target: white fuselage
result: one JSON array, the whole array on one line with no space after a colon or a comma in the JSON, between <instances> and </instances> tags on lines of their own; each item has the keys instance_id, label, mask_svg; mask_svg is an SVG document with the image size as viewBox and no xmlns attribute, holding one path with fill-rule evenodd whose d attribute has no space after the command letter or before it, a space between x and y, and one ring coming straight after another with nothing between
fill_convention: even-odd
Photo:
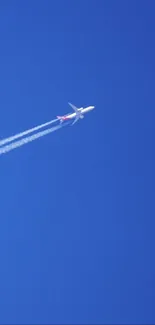
<instances>
[{"instance_id":1,"label":"white fuselage","mask_svg":"<svg viewBox=\"0 0 155 325\"><path fill-rule=\"evenodd\" d=\"M89 106L85 108L79 108L78 111L80 114L81 115L85 115L83 114L87 113L95 108L94 106ZM68 114L65 116L67 119L71 119L75 118L77 114L75 113L71 113L73 114Z\"/></svg>"}]
</instances>

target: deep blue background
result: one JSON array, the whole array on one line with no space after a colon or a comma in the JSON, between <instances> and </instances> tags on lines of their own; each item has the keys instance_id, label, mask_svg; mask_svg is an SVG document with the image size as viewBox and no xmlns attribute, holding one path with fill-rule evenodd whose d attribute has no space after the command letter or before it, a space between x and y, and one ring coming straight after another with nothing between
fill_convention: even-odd
<instances>
[{"instance_id":1,"label":"deep blue background","mask_svg":"<svg viewBox=\"0 0 155 325\"><path fill-rule=\"evenodd\" d=\"M155 240L154 236L155 220L154 130L155 42L155 1L78 0L12 1L2 0L0 4L0 135L1 139L54 118L58 114L65 114L71 111L68 101L80 106L95 105L96 109L73 127L69 126L43 138L0 157L0 323L155 323L155 263L154 256Z\"/></svg>"}]
</instances>

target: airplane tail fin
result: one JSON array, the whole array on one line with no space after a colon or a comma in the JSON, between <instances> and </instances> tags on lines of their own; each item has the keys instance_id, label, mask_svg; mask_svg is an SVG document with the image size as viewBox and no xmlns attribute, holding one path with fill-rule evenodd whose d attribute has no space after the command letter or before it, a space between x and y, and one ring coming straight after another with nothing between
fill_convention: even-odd
<instances>
[{"instance_id":1,"label":"airplane tail fin","mask_svg":"<svg viewBox=\"0 0 155 325\"><path fill-rule=\"evenodd\" d=\"M60 124L64 121L63 120L62 116L57 116L58 120L59 118Z\"/></svg>"}]
</instances>

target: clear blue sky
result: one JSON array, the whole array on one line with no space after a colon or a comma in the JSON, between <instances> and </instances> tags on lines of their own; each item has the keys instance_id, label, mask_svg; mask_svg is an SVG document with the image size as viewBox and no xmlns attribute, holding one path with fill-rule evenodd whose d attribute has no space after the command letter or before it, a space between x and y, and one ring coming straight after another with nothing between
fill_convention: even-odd
<instances>
[{"instance_id":1,"label":"clear blue sky","mask_svg":"<svg viewBox=\"0 0 155 325\"><path fill-rule=\"evenodd\" d=\"M154 126L155 45L154 41L155 27L155 1L107 0L88 1L84 0L44 0L22 1L2 0L0 4L0 138L6 137L54 118L58 114L64 114L71 111L68 101L80 106L95 105L96 109L73 127L69 126L50 135L0 157L0 323L104 323L155 323L155 271L154 250L155 208L154 167L155 163L154 144L155 133Z\"/></svg>"}]
</instances>

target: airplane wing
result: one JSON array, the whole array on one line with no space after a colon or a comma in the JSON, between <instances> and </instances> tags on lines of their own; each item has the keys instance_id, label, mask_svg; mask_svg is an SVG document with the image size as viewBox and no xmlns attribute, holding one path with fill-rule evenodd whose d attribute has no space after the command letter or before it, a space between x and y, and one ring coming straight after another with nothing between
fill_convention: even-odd
<instances>
[{"instance_id":1,"label":"airplane wing","mask_svg":"<svg viewBox=\"0 0 155 325\"><path fill-rule=\"evenodd\" d=\"M83 119L85 117L82 115L78 116L77 116L72 124L72 125L76 123L79 119Z\"/></svg>"},{"instance_id":2,"label":"airplane wing","mask_svg":"<svg viewBox=\"0 0 155 325\"><path fill-rule=\"evenodd\" d=\"M78 118L77 116L72 124L73 125L79 120L79 116Z\"/></svg>"},{"instance_id":3,"label":"airplane wing","mask_svg":"<svg viewBox=\"0 0 155 325\"><path fill-rule=\"evenodd\" d=\"M76 116L74 122L73 121L72 125L76 123L79 119L84 117L81 113L76 106L70 103L68 103L72 108L75 112L76 114Z\"/></svg>"},{"instance_id":4,"label":"airplane wing","mask_svg":"<svg viewBox=\"0 0 155 325\"><path fill-rule=\"evenodd\" d=\"M79 112L77 107L74 105L70 103L67 103L70 105L77 115L78 115Z\"/></svg>"}]
</instances>

